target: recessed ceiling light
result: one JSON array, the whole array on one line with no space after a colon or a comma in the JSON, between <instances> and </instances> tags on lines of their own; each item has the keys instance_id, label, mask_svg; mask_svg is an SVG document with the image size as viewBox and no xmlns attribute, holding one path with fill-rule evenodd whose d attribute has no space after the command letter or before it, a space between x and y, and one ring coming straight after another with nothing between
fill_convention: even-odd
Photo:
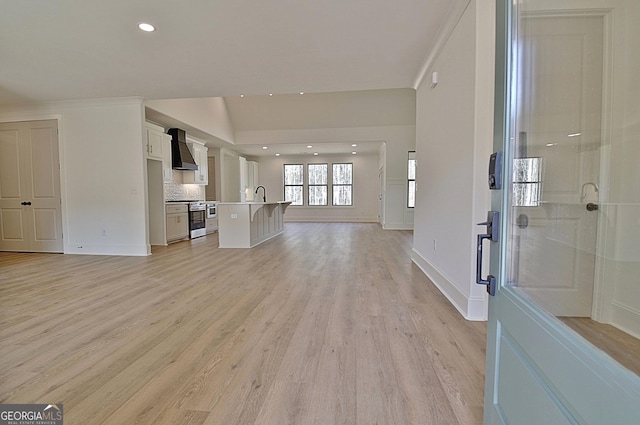
<instances>
[{"instance_id":1,"label":"recessed ceiling light","mask_svg":"<svg viewBox=\"0 0 640 425\"><path fill-rule=\"evenodd\" d=\"M354 151L353 150L352 155L356 155L356 152Z\"/></svg>"},{"instance_id":2,"label":"recessed ceiling light","mask_svg":"<svg viewBox=\"0 0 640 425\"><path fill-rule=\"evenodd\" d=\"M269 93L269 96L273 96L273 93Z\"/></svg>"},{"instance_id":3,"label":"recessed ceiling light","mask_svg":"<svg viewBox=\"0 0 640 425\"><path fill-rule=\"evenodd\" d=\"M317 156L318 154L318 152L314 152L313 155Z\"/></svg>"},{"instance_id":4,"label":"recessed ceiling light","mask_svg":"<svg viewBox=\"0 0 640 425\"><path fill-rule=\"evenodd\" d=\"M152 32L156 30L155 26L152 25L148 23L143 22L139 22L141 23L138 23L138 28L143 31L148 32Z\"/></svg>"},{"instance_id":5,"label":"recessed ceiling light","mask_svg":"<svg viewBox=\"0 0 640 425\"><path fill-rule=\"evenodd\" d=\"M313 147L312 145L307 145L307 149L308 147L309 149Z\"/></svg>"},{"instance_id":6,"label":"recessed ceiling light","mask_svg":"<svg viewBox=\"0 0 640 425\"><path fill-rule=\"evenodd\" d=\"M350 146L354 147L357 147L357 144L353 144Z\"/></svg>"},{"instance_id":7,"label":"recessed ceiling light","mask_svg":"<svg viewBox=\"0 0 640 425\"><path fill-rule=\"evenodd\" d=\"M280 153L276 153L275 156L280 156Z\"/></svg>"},{"instance_id":8,"label":"recessed ceiling light","mask_svg":"<svg viewBox=\"0 0 640 425\"><path fill-rule=\"evenodd\" d=\"M302 91L300 91L299 94L302 95L305 93Z\"/></svg>"},{"instance_id":9,"label":"recessed ceiling light","mask_svg":"<svg viewBox=\"0 0 640 425\"><path fill-rule=\"evenodd\" d=\"M262 149L265 150L269 148L267 146L263 146Z\"/></svg>"},{"instance_id":10,"label":"recessed ceiling light","mask_svg":"<svg viewBox=\"0 0 640 425\"><path fill-rule=\"evenodd\" d=\"M240 97L243 98L244 96L244 94L240 94Z\"/></svg>"}]
</instances>

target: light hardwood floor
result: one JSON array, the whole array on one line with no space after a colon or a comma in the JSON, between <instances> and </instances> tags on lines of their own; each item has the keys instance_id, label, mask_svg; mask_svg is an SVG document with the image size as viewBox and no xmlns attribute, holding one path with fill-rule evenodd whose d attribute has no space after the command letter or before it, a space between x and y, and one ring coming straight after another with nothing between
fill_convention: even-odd
<instances>
[{"instance_id":1,"label":"light hardwood floor","mask_svg":"<svg viewBox=\"0 0 640 425\"><path fill-rule=\"evenodd\" d=\"M65 425L177 424L250 424L473 425L482 423L486 324L465 321L409 259L413 233L406 231L383 231L377 224L350 224L286 223L284 234L252 249L217 249L217 235L155 248L151 257L130 257L0 253L0 403L64 403Z\"/></svg>"},{"instance_id":2,"label":"light hardwood floor","mask_svg":"<svg viewBox=\"0 0 640 425\"><path fill-rule=\"evenodd\" d=\"M611 325L597 322L589 318L577 317L560 317L558 318L595 346L599 348L625 367L640 376L640 340Z\"/></svg>"}]
</instances>

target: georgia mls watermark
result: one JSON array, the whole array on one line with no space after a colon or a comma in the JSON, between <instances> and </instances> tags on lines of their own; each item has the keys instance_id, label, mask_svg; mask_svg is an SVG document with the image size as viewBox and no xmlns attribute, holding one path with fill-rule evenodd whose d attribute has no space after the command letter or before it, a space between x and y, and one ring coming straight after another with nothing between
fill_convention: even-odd
<instances>
[{"instance_id":1,"label":"georgia mls watermark","mask_svg":"<svg viewBox=\"0 0 640 425\"><path fill-rule=\"evenodd\" d=\"M63 404L0 404L0 425L63 425Z\"/></svg>"}]
</instances>

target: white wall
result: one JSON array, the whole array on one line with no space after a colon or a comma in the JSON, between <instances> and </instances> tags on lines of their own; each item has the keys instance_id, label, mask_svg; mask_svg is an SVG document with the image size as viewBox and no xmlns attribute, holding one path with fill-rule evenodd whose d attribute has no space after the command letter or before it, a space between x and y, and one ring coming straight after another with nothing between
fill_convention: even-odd
<instances>
[{"instance_id":1,"label":"white wall","mask_svg":"<svg viewBox=\"0 0 640 425\"><path fill-rule=\"evenodd\" d=\"M64 253L88 254L148 255L150 251L147 234L146 201L146 161L144 157L144 111L142 99L136 98L71 102L59 102L0 112L0 121L19 121L55 118L59 119L59 138L60 150Z\"/></svg>"},{"instance_id":2,"label":"white wall","mask_svg":"<svg viewBox=\"0 0 640 425\"><path fill-rule=\"evenodd\" d=\"M385 185L383 196L384 208L384 215L381 223L384 229L391 230L409 230L414 228L414 208L408 208L408 155L409 151L415 151L416 147L415 140L415 128L405 128L406 132L396 134L388 139L385 145L383 162Z\"/></svg>"},{"instance_id":3,"label":"white wall","mask_svg":"<svg viewBox=\"0 0 640 425\"><path fill-rule=\"evenodd\" d=\"M195 130L199 130L206 134L210 135L229 143L234 143L234 131L224 98L220 97L209 97L207 98L179 99L147 100L145 103L146 106L158 112L186 124ZM194 136L199 136L196 132Z\"/></svg>"},{"instance_id":4,"label":"white wall","mask_svg":"<svg viewBox=\"0 0 640 425\"><path fill-rule=\"evenodd\" d=\"M284 200L283 185L283 164L305 164L305 172L307 163L327 163L331 174L331 163L353 163L353 206L331 207L331 194L329 193L328 206L291 206L287 208L284 221L322 222L377 222L379 185L378 178L378 154L360 154L356 155L336 156L298 156L262 157L258 158L259 172L259 179L258 183L265 186L268 201ZM307 193L305 185L305 204L307 201Z\"/></svg>"},{"instance_id":5,"label":"white wall","mask_svg":"<svg viewBox=\"0 0 640 425\"><path fill-rule=\"evenodd\" d=\"M494 7L487 7L486 0L477 8L476 0L472 0L428 69L417 93L416 132L417 187L414 229L413 260L466 318L472 320L485 320L487 313L487 297L484 288L475 284L475 235L483 229L474 224L484 220L490 205L486 176L489 155L492 149L493 97L493 56ZM431 76L433 71L438 71L439 81L435 87L431 88Z\"/></svg>"}]
</instances>

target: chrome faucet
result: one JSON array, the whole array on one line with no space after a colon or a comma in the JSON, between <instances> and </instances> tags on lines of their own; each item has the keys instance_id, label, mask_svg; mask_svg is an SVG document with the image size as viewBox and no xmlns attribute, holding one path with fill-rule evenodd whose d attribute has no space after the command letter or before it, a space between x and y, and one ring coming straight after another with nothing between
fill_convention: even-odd
<instances>
[{"instance_id":1,"label":"chrome faucet","mask_svg":"<svg viewBox=\"0 0 640 425\"><path fill-rule=\"evenodd\" d=\"M255 191L255 194L258 194L259 189L262 188L263 190L263 202L266 202L266 188L263 186L261 185L257 187Z\"/></svg>"},{"instance_id":2,"label":"chrome faucet","mask_svg":"<svg viewBox=\"0 0 640 425\"><path fill-rule=\"evenodd\" d=\"M581 188L581 196L580 201L583 202L586 198L586 187L589 186L593 186L595 192L598 193L599 191L598 185L596 183L590 182L586 182L588 183L584 183Z\"/></svg>"}]
</instances>

